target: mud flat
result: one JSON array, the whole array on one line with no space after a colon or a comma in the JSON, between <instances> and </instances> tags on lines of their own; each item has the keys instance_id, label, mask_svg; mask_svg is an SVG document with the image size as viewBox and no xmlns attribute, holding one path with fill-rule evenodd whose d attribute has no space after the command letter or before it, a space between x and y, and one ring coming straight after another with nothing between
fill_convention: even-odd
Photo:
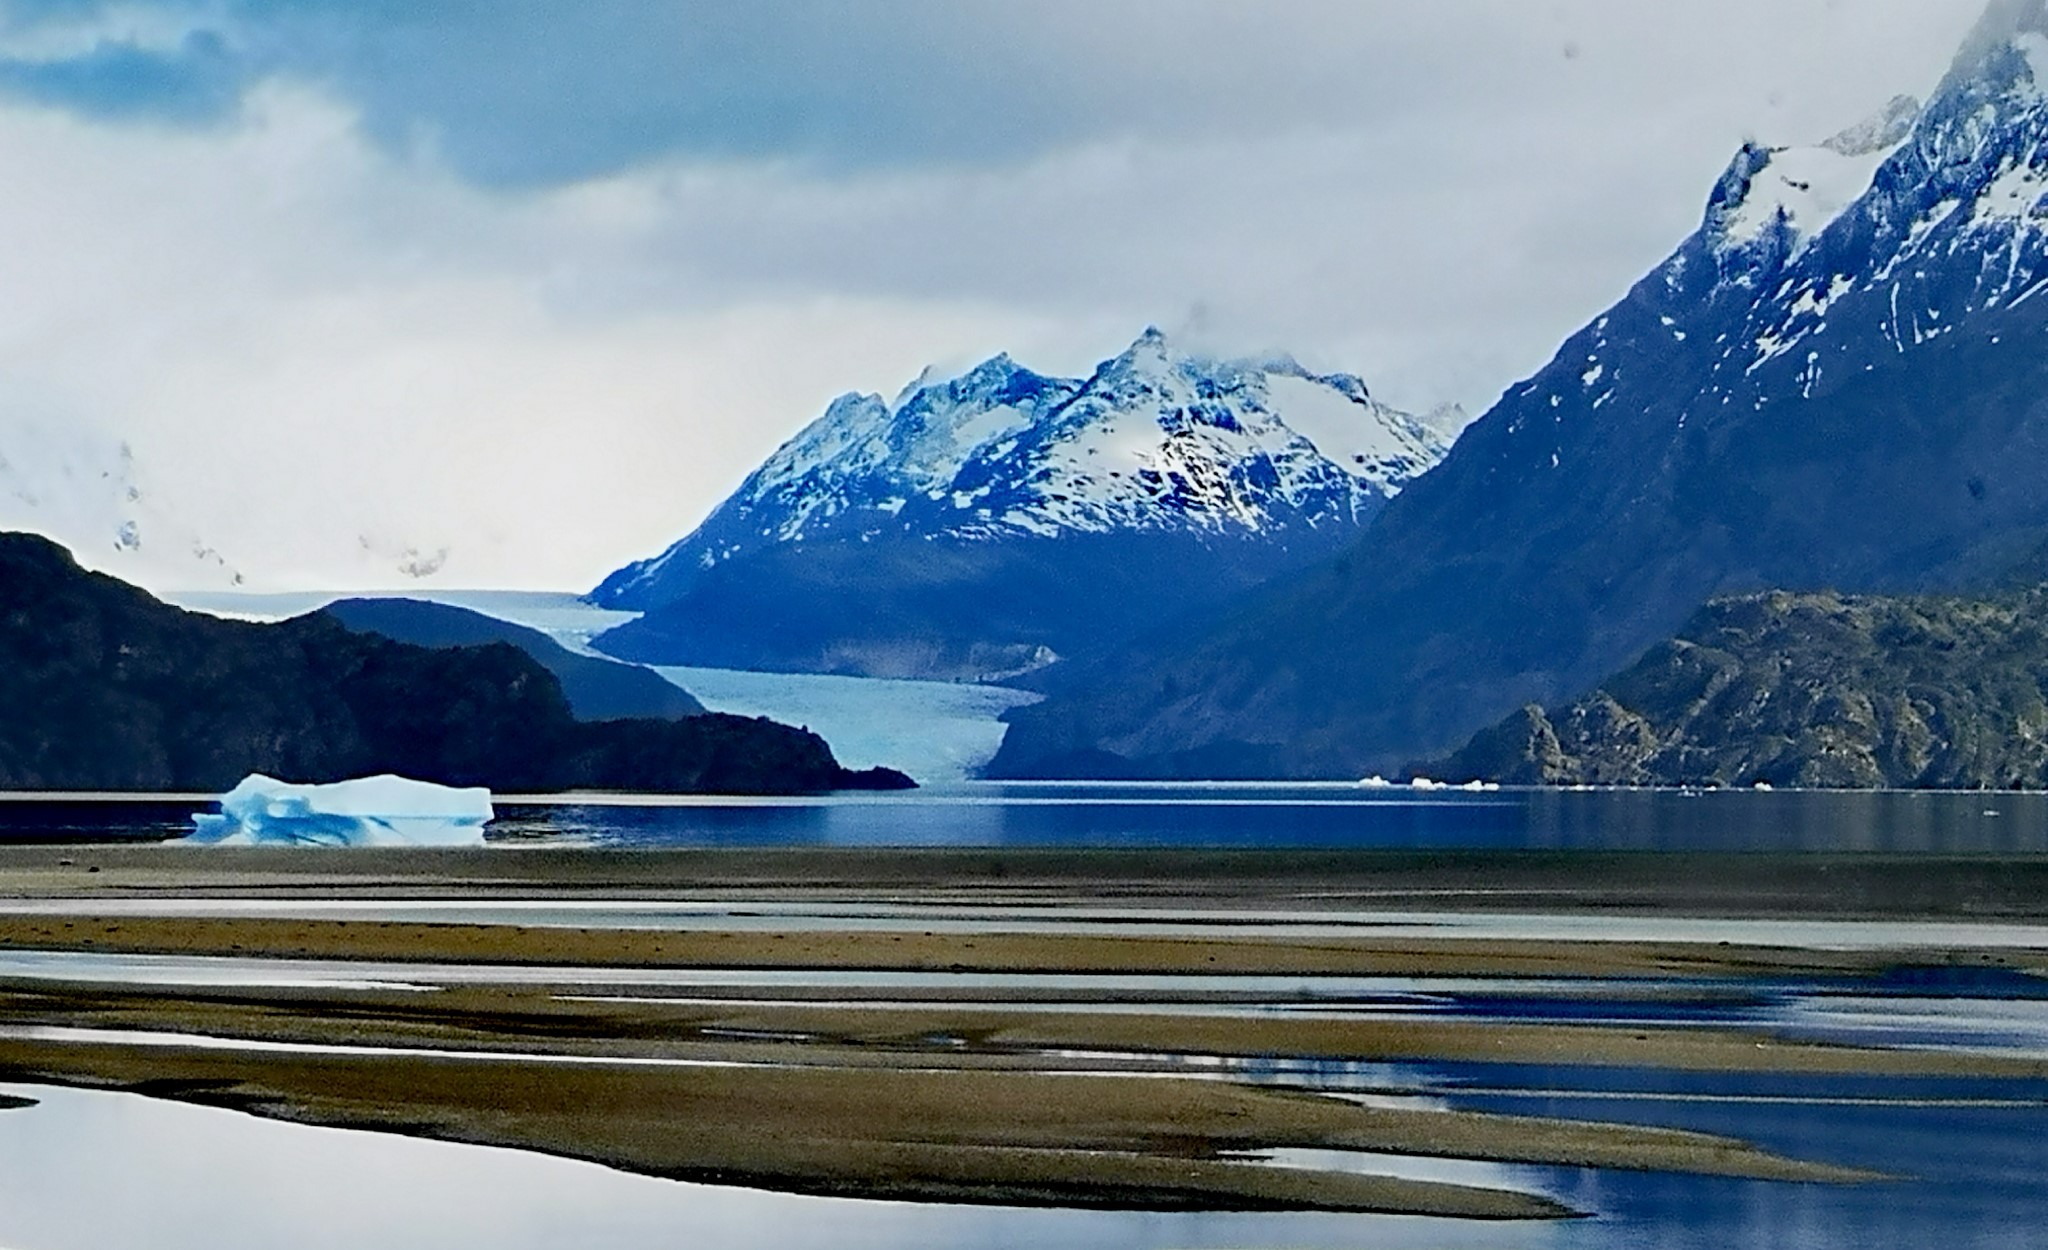
<instances>
[{"instance_id":1,"label":"mud flat","mask_svg":"<svg viewBox=\"0 0 2048 1250\"><path fill-rule=\"evenodd\" d=\"M1870 1173L1777 1156L1732 1139L1667 1129L1464 1112L1364 1106L1337 1098L1209 1081L1023 1071L978 1071L898 1057L900 1067L838 1066L830 1054L704 1058L675 1063L594 1059L544 1063L503 1052L377 1053L375 1048L340 1044L326 1054L307 1043L225 1049L160 1036L140 1045L118 1031L101 1040L35 1037L0 1035L0 1074L4 1079L126 1089L305 1122L392 1131L571 1156L646 1174L846 1196L1160 1209L1313 1209L1499 1218L1555 1218L1572 1212L1541 1196L1438 1183L1256 1166L1231 1159L1246 1152L1298 1147L1558 1165L1653 1169L1784 1181L1845 1183L1873 1179Z\"/></svg>"},{"instance_id":2,"label":"mud flat","mask_svg":"<svg viewBox=\"0 0 2048 1250\"><path fill-rule=\"evenodd\" d=\"M1203 1079L1188 1066L1217 1061L1528 1065L1869 1081L2009 1081L2027 1097L2048 1075L2048 1058L1955 1045L1871 1046L1674 1017L1646 1024L1491 1018L1234 1014L1137 988L1089 995L1119 977L1293 977L1542 978L1562 984L1759 986L1801 977L1874 987L1902 967L2026 982L2048 970L2048 952L2022 941L1833 949L1771 943L1374 936L1302 937L1261 930L1260 916L1325 907L1361 915L1377 902L1550 900L1555 915L1652 914L1756 878L1759 863L1734 856L1705 886L1669 863L1606 857L1573 875L1545 856L1472 861L1413 856L1066 855L751 853L567 857L544 851L421 855L18 848L0 853L0 897L38 901L39 914L0 914L0 951L40 951L44 970L0 982L0 1080L119 1089L298 1121L540 1151L656 1176L851 1197L1117 1208L1353 1211L1546 1220L1580 1213L1541 1192L1261 1163L1265 1151L1317 1150L1852 1186L1881 1179L1868 1170L1777 1152L1711 1132L1467 1110L1393 1090L1345 1096L1234 1080L1227 1062ZM711 896L783 907L856 900L899 907L944 906L987 923L954 932L794 927L659 929L142 914L112 906L138 899L699 899ZM1977 896L1972 881L2027 879L2032 862L1951 861L1944 867L1834 861L1789 865L1759 913L2029 925L2047 897ZM415 988L198 987L64 976L110 954L398 966ZM1232 910L1227 937L1006 931L1006 915L1079 904ZM774 997L769 974L792 970L918 974L888 1002L813 987L807 1001ZM936 987L953 973L1072 976L1059 1001L970 1002ZM594 991L578 978L633 967L726 973L720 993L624 994ZM435 967L501 966L498 983L434 982ZM1847 880L1855 901L1808 907L1799 898Z\"/></svg>"},{"instance_id":3,"label":"mud flat","mask_svg":"<svg viewBox=\"0 0 2048 1250\"><path fill-rule=\"evenodd\" d=\"M1218 903L1339 909L1362 907L1767 918L1859 917L2048 920L2048 854L1944 855L1523 851L984 849L767 847L626 851L493 846L479 850L363 850L327 857L287 848L199 848L161 845L0 846L0 897L239 895L244 897L811 898L1056 902L1087 900L1170 907Z\"/></svg>"}]
</instances>

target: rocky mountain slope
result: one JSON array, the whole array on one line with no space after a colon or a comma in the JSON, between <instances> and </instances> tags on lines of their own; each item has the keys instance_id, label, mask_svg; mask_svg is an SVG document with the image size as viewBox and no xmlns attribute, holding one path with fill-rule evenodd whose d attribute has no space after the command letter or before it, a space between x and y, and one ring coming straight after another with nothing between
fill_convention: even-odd
<instances>
[{"instance_id":1,"label":"rocky mountain slope","mask_svg":"<svg viewBox=\"0 0 2048 1250\"><path fill-rule=\"evenodd\" d=\"M1024 671L1175 617L1344 546L1410 480L1440 460L1450 435L1373 400L1357 377L1314 374L1290 359L1224 362L1181 351L1154 329L1085 379L1044 377L1001 355L952 380L918 379L891 403L876 395L847 395L775 454L697 529L657 558L620 569L592 594L598 605L643 610L647 616L600 639L599 647L626 658L673 663L909 676L979 677Z\"/></svg>"},{"instance_id":2,"label":"rocky mountain slope","mask_svg":"<svg viewBox=\"0 0 2048 1250\"><path fill-rule=\"evenodd\" d=\"M1990 585L2048 541L2048 352L2048 204L2048 17L2040 0L1994 3L1925 108L1897 100L1868 122L1809 150L1744 146L1712 190L1701 227L1614 306L1568 340L1544 370L1513 388L1465 433L1443 464L1391 501L1365 542L1316 569L1245 595L1208 627L1152 636L1073 675L1062 694L1018 713L993 771L1010 777L1072 774L1354 776L1451 749L1517 706L1568 702L1677 629L1710 596L1777 586L1891 592L1956 590Z\"/></svg>"},{"instance_id":3,"label":"rocky mountain slope","mask_svg":"<svg viewBox=\"0 0 2048 1250\"><path fill-rule=\"evenodd\" d=\"M1431 775L1485 778L1511 784L1683 785L1848 787L2037 788L2048 786L2048 589L1996 600L1768 593L1717 600L1704 607L1682 631L1588 695L1549 712L1532 704L1483 732L1446 761L1426 767Z\"/></svg>"},{"instance_id":4,"label":"rocky mountain slope","mask_svg":"<svg viewBox=\"0 0 2048 1250\"><path fill-rule=\"evenodd\" d=\"M413 645L439 648L480 646L500 642L518 647L556 677L578 720L652 719L675 720L704 714L706 709L689 693L645 667L574 653L541 631L453 605L400 598L356 598L336 601L321 610L354 631L373 633Z\"/></svg>"},{"instance_id":5,"label":"rocky mountain slope","mask_svg":"<svg viewBox=\"0 0 2048 1250\"><path fill-rule=\"evenodd\" d=\"M576 788L784 793L892 783L900 777L847 774L816 734L771 722L711 714L683 720L576 721L554 675L509 643L435 650L352 631L322 612L273 625L225 621L173 608L112 577L81 570L63 549L38 536L0 533L0 708L0 789L220 791L254 771L308 783L390 772L428 781L522 792Z\"/></svg>"}]
</instances>

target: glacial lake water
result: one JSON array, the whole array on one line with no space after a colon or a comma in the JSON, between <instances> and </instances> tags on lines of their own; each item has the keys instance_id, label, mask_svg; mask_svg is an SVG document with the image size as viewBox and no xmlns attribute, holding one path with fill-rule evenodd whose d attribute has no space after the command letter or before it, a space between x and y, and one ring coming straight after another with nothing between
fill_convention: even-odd
<instances>
[{"instance_id":1,"label":"glacial lake water","mask_svg":"<svg viewBox=\"0 0 2048 1250\"><path fill-rule=\"evenodd\" d=\"M487 837L496 844L632 848L747 846L1371 848L1777 851L1993 854L2048 852L2048 795L2036 793L1462 790L1369 789L1353 784L1005 783L962 782L898 794L848 794L796 797L664 796L500 797ZM210 808L207 796L15 796L0 798L0 842L166 841L189 831L192 812Z\"/></svg>"},{"instance_id":2,"label":"glacial lake water","mask_svg":"<svg viewBox=\"0 0 2048 1250\"><path fill-rule=\"evenodd\" d=\"M1728 1134L1795 1157L1872 1169L1897 1179L1847 1187L1347 1154L1288 1155L1278 1161L1542 1192L1592 1216L1551 1224L1490 1224L1405 1217L1105 1212L866 1202L677 1183L519 1152L285 1123L117 1092L0 1084L36 1105L0 1112L0 1250L241 1250L279 1246L457 1250L695 1246L875 1250L1466 1250L1679 1250L2048 1247L2048 1080L1730 1074L1519 1065L1358 1063L1161 1056L1195 1075L1474 1110L1672 1126ZM2048 854L2048 795L1927 793L1427 791L1336 785L1024 785L961 782L906 794L775 798L596 796L502 800L489 840L505 856L538 847L1222 847L1809 851L1960 854ZM1912 975L1872 982L1422 978L1164 978L676 969L583 970L12 952L0 958L0 979L202 986L397 986L555 980L572 995L891 1002L945 992L962 1001L1114 1004L1118 995L1144 995L1154 1010L1592 1023L1652 1028L1688 1023L1792 1039L2048 1057L2048 984L2022 974ZM1022 930L1204 936L1234 933L1246 920L1228 909L1172 911L1104 901L1031 909L996 899L971 902L455 899L109 898L93 910L143 915L259 915L662 928ZM1449 913L1316 909L1261 914L1266 931L1296 937L1347 934L1780 943L1832 947L1964 944L2048 949L2048 927L2004 923ZM0 802L0 841L55 845L83 871L93 844L160 841L182 833L205 797L13 797ZM9 900L0 913L62 909L61 901Z\"/></svg>"}]
</instances>

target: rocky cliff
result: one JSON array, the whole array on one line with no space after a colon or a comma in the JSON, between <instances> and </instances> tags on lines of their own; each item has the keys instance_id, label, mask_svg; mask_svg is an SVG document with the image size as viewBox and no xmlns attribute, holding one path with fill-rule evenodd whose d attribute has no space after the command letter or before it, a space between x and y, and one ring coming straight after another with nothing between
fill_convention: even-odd
<instances>
[{"instance_id":1,"label":"rocky cliff","mask_svg":"<svg viewBox=\"0 0 2048 1250\"><path fill-rule=\"evenodd\" d=\"M1543 785L1778 786L2035 789L2048 787L2048 589L1995 599L1767 593L1709 602L1679 633L1583 698L1547 710L1532 703L1479 734L1444 762L1421 766L1429 775Z\"/></svg>"}]
</instances>

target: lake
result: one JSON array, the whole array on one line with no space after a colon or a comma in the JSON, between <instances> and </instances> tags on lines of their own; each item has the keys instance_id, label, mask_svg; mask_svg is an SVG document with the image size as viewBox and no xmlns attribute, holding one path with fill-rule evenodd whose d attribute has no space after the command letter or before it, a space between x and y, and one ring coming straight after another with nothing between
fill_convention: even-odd
<instances>
[{"instance_id":1,"label":"lake","mask_svg":"<svg viewBox=\"0 0 2048 1250\"><path fill-rule=\"evenodd\" d=\"M1264 1161L1533 1192L1590 1214L1565 1223L1490 1223L1403 1216L1061 1210L865 1201L666 1181L534 1153L276 1121L112 1090L0 1080L0 1092L34 1104L0 1112L0 1246L8 1250L232 1250L280 1245L455 1250L670 1246L1146 1250L1576 1250L2048 1246L2048 1077L1713 1071L1561 1063L1332 1060L1309 1055L1059 1053L1058 1063L1298 1088L1380 1104L1682 1128L1736 1137L1794 1158L1885 1173L1884 1181L1836 1185L1329 1151L1265 1151ZM509 985L576 1001L1088 1013L1702 1031L1745 1038L2048 1061L2048 978L2029 970L2048 946L2041 910L1771 916L1599 909L1480 909L1412 894L1268 900L1256 909L1089 896L749 894L743 885L589 897L513 874L486 896L320 888L260 893L106 890L98 897L0 896L0 915L334 920L675 932L1006 934L1169 939L1402 940L1652 943L1909 953L1886 975L1283 976L729 967L591 967L19 950L0 952L0 988L104 986L177 994L442 994ZM1733 860L1794 861L1803 851L1886 860L1910 880L1914 855L2017 863L2048 853L2048 797L2028 794L1454 791L1340 785L951 784L907 794L779 798L591 796L502 798L481 859L507 865L666 848L998 848L1034 852L1179 848L1484 852L1739 852ZM200 796L16 796L0 802L0 837L75 875L97 867L94 852L177 837L207 802ZM1922 966L1909 952L1960 946L2018 957L2016 965ZM109 1025L65 1035L84 1044L193 1045L193 1036L121 1032Z\"/></svg>"},{"instance_id":2,"label":"lake","mask_svg":"<svg viewBox=\"0 0 2048 1250\"><path fill-rule=\"evenodd\" d=\"M498 844L640 848L723 846L993 847L1423 848L1500 850L1869 852L1954 855L2048 853L2048 795L2021 793L1463 790L1370 789L1350 784L1018 783L960 782L904 793L761 798L714 796L501 797L487 836ZM0 799L0 842L160 841L187 832L193 811L209 809L204 796L12 796Z\"/></svg>"}]
</instances>

